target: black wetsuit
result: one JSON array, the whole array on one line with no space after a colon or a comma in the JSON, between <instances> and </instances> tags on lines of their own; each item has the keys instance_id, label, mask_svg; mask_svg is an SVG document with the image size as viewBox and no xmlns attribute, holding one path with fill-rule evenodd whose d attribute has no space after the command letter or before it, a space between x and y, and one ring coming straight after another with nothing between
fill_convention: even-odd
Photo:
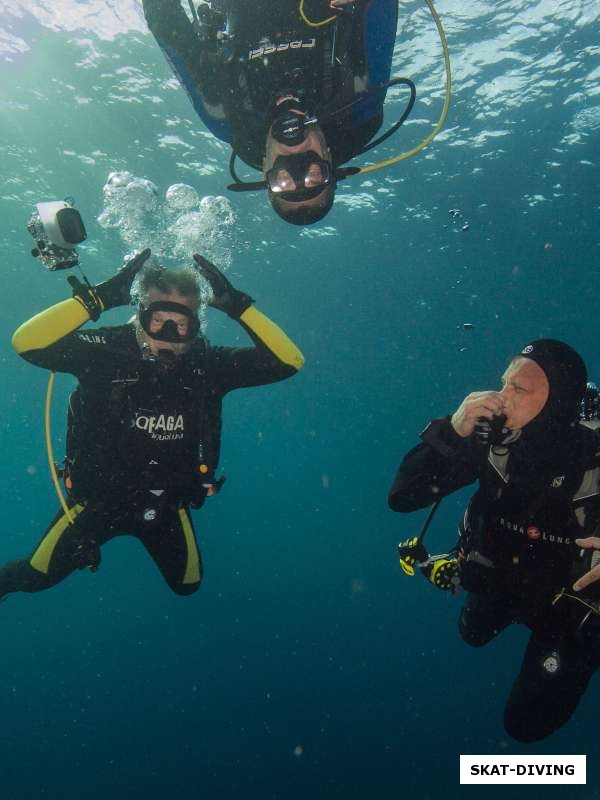
<instances>
[{"instance_id":1,"label":"black wetsuit","mask_svg":"<svg viewBox=\"0 0 600 800\"><path fill-rule=\"evenodd\" d=\"M59 511L30 557L0 568L0 596L17 591L35 592L53 586L76 569L99 566L101 545L117 535L132 534L142 542L172 590L181 595L195 592L202 578L202 565L188 506L200 506L213 479L219 456L222 397L233 389L271 383L293 375L296 370L279 360L245 324L256 346L247 348L211 347L203 338L193 342L189 351L178 358L176 370L143 355L133 324L75 331L46 348L21 353L28 361L44 368L75 375L79 383L69 402L66 484L69 489L70 524L64 511Z\"/></svg>"},{"instance_id":2,"label":"black wetsuit","mask_svg":"<svg viewBox=\"0 0 600 800\"><path fill-rule=\"evenodd\" d=\"M518 440L505 447L481 445L474 437L462 438L455 433L448 418L434 421L423 434L424 442L409 452L401 464L388 498L391 508L406 513L432 504L436 500L478 480L480 486L471 500L463 523L458 551L461 582L469 593L460 617L459 628L463 640L472 646L483 646L514 621L524 623L532 632L526 654L506 707L505 726L510 735L521 741L535 741L548 735L569 720L600 661L600 626L594 613L578 631L589 608L565 597L553 605L553 601L562 588L575 595L571 588L575 579L589 569L589 550L584 557L574 542L575 538L593 535L600 519L600 440L598 432L581 425L572 428L567 441L547 443L546 452L553 451L550 462L532 452L526 441ZM595 602L598 590L591 587L581 598Z\"/></svg>"},{"instance_id":3,"label":"black wetsuit","mask_svg":"<svg viewBox=\"0 0 600 800\"><path fill-rule=\"evenodd\" d=\"M385 91L371 96L344 113L325 120L327 114L354 100L363 91L389 80L396 29L398 6L397 0L359 0L338 14L335 23L316 27L307 26L299 15L299 0L230 0L219 4L224 10L230 37L222 44L214 36L198 35L178 0L143 0L144 11L149 27L203 122L215 136L231 145L235 153L250 166L261 169L271 110L277 98L291 94L300 98L310 112L323 120L322 127L335 164L341 164L354 156L374 135L382 123ZM308 18L317 21L333 17L326 0L308 0L305 11Z\"/></svg>"}]
</instances>

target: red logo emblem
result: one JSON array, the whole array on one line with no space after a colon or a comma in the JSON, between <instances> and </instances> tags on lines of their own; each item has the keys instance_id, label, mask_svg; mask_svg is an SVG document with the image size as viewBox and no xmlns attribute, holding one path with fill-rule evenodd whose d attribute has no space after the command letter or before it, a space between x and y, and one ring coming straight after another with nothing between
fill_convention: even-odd
<instances>
[{"instance_id":1,"label":"red logo emblem","mask_svg":"<svg viewBox=\"0 0 600 800\"><path fill-rule=\"evenodd\" d=\"M529 539L536 541L540 539L541 535L541 531L537 527L533 526L529 526L526 532Z\"/></svg>"}]
</instances>

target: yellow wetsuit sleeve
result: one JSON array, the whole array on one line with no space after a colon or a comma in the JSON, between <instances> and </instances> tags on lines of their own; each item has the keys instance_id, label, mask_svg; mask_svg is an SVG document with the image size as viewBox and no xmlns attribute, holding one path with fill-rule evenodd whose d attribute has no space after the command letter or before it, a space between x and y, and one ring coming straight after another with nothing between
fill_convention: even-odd
<instances>
[{"instance_id":1,"label":"yellow wetsuit sleeve","mask_svg":"<svg viewBox=\"0 0 600 800\"><path fill-rule=\"evenodd\" d=\"M17 353L21 354L33 350L43 349L53 344L85 323L89 321L90 317L88 312L81 302L74 298L69 298L35 315L20 326L15 332L12 339L12 344Z\"/></svg>"},{"instance_id":2,"label":"yellow wetsuit sleeve","mask_svg":"<svg viewBox=\"0 0 600 800\"><path fill-rule=\"evenodd\" d=\"M250 306L240 315L240 321L245 324L281 362L299 370L303 367L305 361L302 353L298 348L282 330L281 328L254 307Z\"/></svg>"}]
</instances>

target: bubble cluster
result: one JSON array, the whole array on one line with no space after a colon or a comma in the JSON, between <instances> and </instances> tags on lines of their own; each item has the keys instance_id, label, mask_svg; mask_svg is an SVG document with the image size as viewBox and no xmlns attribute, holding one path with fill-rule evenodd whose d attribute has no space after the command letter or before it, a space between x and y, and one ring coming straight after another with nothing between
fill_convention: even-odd
<instances>
[{"instance_id":1,"label":"bubble cluster","mask_svg":"<svg viewBox=\"0 0 600 800\"><path fill-rule=\"evenodd\" d=\"M165 200L168 207L174 211L188 211L199 205L200 201L198 194L194 188L186 184L174 184L168 188L165 194Z\"/></svg>"},{"instance_id":2,"label":"bubble cluster","mask_svg":"<svg viewBox=\"0 0 600 800\"><path fill-rule=\"evenodd\" d=\"M150 229L153 221L159 210L159 203L158 188L150 180L137 178L128 172L111 172L103 189L104 201L103 209L98 218L99 224L105 228L117 228L125 244L132 250L151 245L138 243L143 232Z\"/></svg>"},{"instance_id":3,"label":"bubble cluster","mask_svg":"<svg viewBox=\"0 0 600 800\"><path fill-rule=\"evenodd\" d=\"M189 261L194 252L198 252L214 262L222 269L227 269L231 262L235 214L229 202L225 197L215 196L200 197L194 187L181 183L171 185L166 191L163 199L157 186L150 180L138 177L127 171L110 173L103 189L103 208L97 220L103 228L116 228L129 253L149 247L162 264L180 265L182 261Z\"/></svg>"}]
</instances>

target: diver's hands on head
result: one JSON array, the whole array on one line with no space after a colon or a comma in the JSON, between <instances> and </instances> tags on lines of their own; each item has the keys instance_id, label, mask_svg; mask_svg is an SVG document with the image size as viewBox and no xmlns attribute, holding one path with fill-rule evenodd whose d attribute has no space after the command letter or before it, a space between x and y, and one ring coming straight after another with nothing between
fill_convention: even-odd
<instances>
[{"instance_id":1,"label":"diver's hands on head","mask_svg":"<svg viewBox=\"0 0 600 800\"><path fill-rule=\"evenodd\" d=\"M503 400L499 392L492 391L470 393L451 417L451 424L458 435L465 438L471 435L478 420L482 418L490 420L497 416L504 414Z\"/></svg>"},{"instance_id":2,"label":"diver's hands on head","mask_svg":"<svg viewBox=\"0 0 600 800\"><path fill-rule=\"evenodd\" d=\"M600 563L583 575L574 583L573 588L576 591L580 591L596 581L600 580ZM600 537L594 536L593 536L582 539L579 538L575 539L575 544L584 549L600 549Z\"/></svg>"},{"instance_id":3,"label":"diver's hands on head","mask_svg":"<svg viewBox=\"0 0 600 800\"><path fill-rule=\"evenodd\" d=\"M146 248L127 262L113 277L95 287L95 290L98 295L103 306L104 310L115 307L129 304L131 287L136 274L141 270L151 253L150 249Z\"/></svg>"},{"instance_id":4,"label":"diver's hands on head","mask_svg":"<svg viewBox=\"0 0 600 800\"><path fill-rule=\"evenodd\" d=\"M234 288L229 281L214 264L199 254L194 254L193 258L199 272L209 285L212 292L212 298L208 304L222 311L237 320L249 306L253 303L253 299L248 295Z\"/></svg>"}]
</instances>

